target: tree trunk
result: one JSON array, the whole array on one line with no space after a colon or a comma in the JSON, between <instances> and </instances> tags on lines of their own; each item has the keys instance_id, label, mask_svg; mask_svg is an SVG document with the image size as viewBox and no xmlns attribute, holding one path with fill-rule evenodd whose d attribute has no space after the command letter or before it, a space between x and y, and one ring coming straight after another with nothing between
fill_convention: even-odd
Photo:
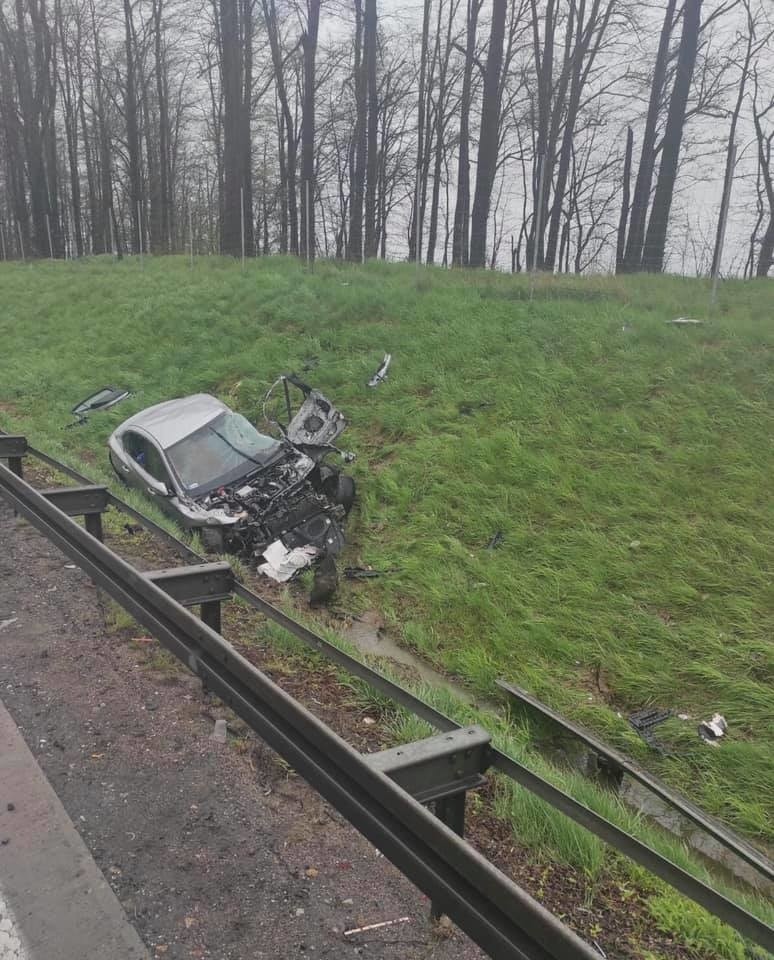
<instances>
[{"instance_id":1,"label":"tree trunk","mask_svg":"<svg viewBox=\"0 0 774 960\"><path fill-rule=\"evenodd\" d=\"M246 256L252 257L255 253L255 229L253 211L252 142L251 128L253 75L252 68L253 26L253 8L254 0L242 0L240 22L240 46L243 54L242 65L242 81L239 117L239 144L241 176L243 187L242 197Z\"/></svg>"},{"instance_id":2,"label":"tree trunk","mask_svg":"<svg viewBox=\"0 0 774 960\"><path fill-rule=\"evenodd\" d=\"M242 138L240 128L242 113L242 100L240 32L238 0L220 0L220 21L222 80L224 104L224 144L223 148L224 186L223 221L221 228L221 252L226 255L241 256L242 248L241 238L242 192L244 185L242 178Z\"/></svg>"},{"instance_id":3,"label":"tree trunk","mask_svg":"<svg viewBox=\"0 0 774 960\"><path fill-rule=\"evenodd\" d=\"M158 145L160 221L159 226L161 249L165 252L169 252L171 239L171 202L169 180L169 142L170 138L169 113L166 90L166 62L163 54L162 33L163 0L153 0L154 42L156 89L159 113L159 132Z\"/></svg>"},{"instance_id":4,"label":"tree trunk","mask_svg":"<svg viewBox=\"0 0 774 960\"><path fill-rule=\"evenodd\" d=\"M676 0L667 0L650 92L650 96L634 193L631 206L628 237L620 272L635 272L640 269L647 216L656 157L657 128L669 59L669 47L674 25Z\"/></svg>"},{"instance_id":5,"label":"tree trunk","mask_svg":"<svg viewBox=\"0 0 774 960\"><path fill-rule=\"evenodd\" d=\"M367 134L367 158L365 204L365 236L364 253L365 259L376 258L378 250L378 244L376 200L378 173L378 120L379 110L377 84L377 0L365 0L364 37L364 52L368 109Z\"/></svg>"},{"instance_id":6,"label":"tree trunk","mask_svg":"<svg viewBox=\"0 0 774 960\"><path fill-rule=\"evenodd\" d=\"M264 14L270 45L276 90L282 112L286 144L285 169L286 197L288 216L288 236L290 252L298 256L299 249L297 188L296 184L297 166L295 125L289 104L280 40L276 9L274 0L262 0Z\"/></svg>"},{"instance_id":7,"label":"tree trunk","mask_svg":"<svg viewBox=\"0 0 774 960\"><path fill-rule=\"evenodd\" d=\"M642 264L643 269L650 272L659 272L663 269L667 229L685 123L686 110L697 52L701 20L702 0L685 0L683 11L683 26L676 68L676 73L663 140L661 159L657 183L644 246Z\"/></svg>"},{"instance_id":8,"label":"tree trunk","mask_svg":"<svg viewBox=\"0 0 774 960\"><path fill-rule=\"evenodd\" d=\"M493 9L491 31L484 82L483 98L476 184L471 223L470 266L484 268L486 261L487 227L492 190L496 171L499 137L500 102L499 94L507 0L493 0Z\"/></svg>"},{"instance_id":9,"label":"tree trunk","mask_svg":"<svg viewBox=\"0 0 774 960\"><path fill-rule=\"evenodd\" d=\"M422 209L424 205L421 198L422 188L422 170L425 163L424 146L426 102L426 82L430 17L432 0L424 0L424 5L418 97L417 128L417 153L414 190L414 206L412 220L409 230L409 260L415 260L422 246Z\"/></svg>"},{"instance_id":10,"label":"tree trunk","mask_svg":"<svg viewBox=\"0 0 774 960\"><path fill-rule=\"evenodd\" d=\"M314 259L316 250L315 209L316 182L315 171L315 65L319 26L320 0L307 0L307 28L302 37L302 43L304 54L304 92L302 112L302 162L301 174L302 182L301 205L301 253L310 259Z\"/></svg>"},{"instance_id":11,"label":"tree trunk","mask_svg":"<svg viewBox=\"0 0 774 960\"><path fill-rule=\"evenodd\" d=\"M142 187L136 75L134 57L134 34L132 18L132 6L130 0L123 0L125 37L126 69L125 108L128 162L130 219L132 224L132 244L133 252L138 253L142 244L142 227L140 210L142 201Z\"/></svg>"},{"instance_id":12,"label":"tree trunk","mask_svg":"<svg viewBox=\"0 0 774 960\"><path fill-rule=\"evenodd\" d=\"M363 244L362 240L364 188L367 141L367 85L365 65L363 11L361 0L355 0L356 21L355 26L355 71L356 123L353 141L354 153L354 162L351 167L350 184L350 221L348 258L355 262L362 262Z\"/></svg>"},{"instance_id":13,"label":"tree trunk","mask_svg":"<svg viewBox=\"0 0 774 960\"><path fill-rule=\"evenodd\" d=\"M627 225L630 207L630 186L634 136L632 127L628 126L627 138L624 161L622 191L623 191L617 238L616 263L616 273L620 273L623 267Z\"/></svg>"},{"instance_id":14,"label":"tree trunk","mask_svg":"<svg viewBox=\"0 0 774 960\"><path fill-rule=\"evenodd\" d=\"M481 0L468 0L467 31L466 50L460 106L459 149L457 195L455 207L452 247L452 266L467 266L469 259L470 174L470 140L469 123L471 100L472 77L475 55L477 20L481 5Z\"/></svg>"}]
</instances>

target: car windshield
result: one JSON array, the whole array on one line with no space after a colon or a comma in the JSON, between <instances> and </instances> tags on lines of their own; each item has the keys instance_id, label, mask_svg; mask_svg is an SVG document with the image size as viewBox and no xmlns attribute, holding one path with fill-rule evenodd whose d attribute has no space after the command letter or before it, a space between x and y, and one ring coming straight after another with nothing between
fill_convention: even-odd
<instances>
[{"instance_id":1,"label":"car windshield","mask_svg":"<svg viewBox=\"0 0 774 960\"><path fill-rule=\"evenodd\" d=\"M167 455L186 491L205 491L234 481L249 472L255 466L263 466L272 460L281 445L277 441L260 433L240 414L229 411L223 413L187 437L168 448Z\"/></svg>"}]
</instances>

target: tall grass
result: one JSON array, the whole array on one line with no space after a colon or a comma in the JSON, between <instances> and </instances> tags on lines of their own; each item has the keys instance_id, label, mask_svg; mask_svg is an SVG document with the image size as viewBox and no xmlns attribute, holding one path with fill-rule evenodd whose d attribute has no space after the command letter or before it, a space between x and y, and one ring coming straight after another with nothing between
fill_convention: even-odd
<instances>
[{"instance_id":1,"label":"tall grass","mask_svg":"<svg viewBox=\"0 0 774 960\"><path fill-rule=\"evenodd\" d=\"M724 284L717 310L709 316L707 284L668 277L538 278L532 298L527 278L467 272L426 271L417 285L413 268L375 263L362 268L321 261L312 274L290 259L272 258L240 266L217 258L199 260L192 272L183 258L144 262L0 265L0 426L29 434L32 441L100 480L109 476L104 443L111 429L129 414L159 400L202 390L217 393L257 420L265 387L282 371L294 370L331 395L353 421L345 444L358 452L359 505L350 522L346 561L400 571L380 580L342 586L341 606L354 610L377 607L403 642L489 698L496 678L503 675L593 728L746 834L765 843L774 842L774 710L774 593L772 589L774 428L774 319L768 282ZM535 843L549 845L593 874L601 862L595 842L560 833L529 799L507 788L497 796ZM691 716L664 729L673 755L659 758L629 729L625 714L649 703ZM132 388L132 399L65 431L71 405L105 383ZM729 720L729 736L714 750L695 737L696 722L717 710ZM375 390L364 386L387 350L395 357L389 380ZM706 319L701 327L676 327L665 322L682 314ZM502 547L485 549L496 531L503 532Z\"/></svg>"}]
</instances>

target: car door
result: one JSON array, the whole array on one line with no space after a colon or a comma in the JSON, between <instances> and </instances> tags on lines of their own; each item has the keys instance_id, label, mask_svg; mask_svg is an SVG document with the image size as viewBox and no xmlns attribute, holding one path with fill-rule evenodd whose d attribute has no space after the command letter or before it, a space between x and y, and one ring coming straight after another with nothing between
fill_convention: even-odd
<instances>
[{"instance_id":1,"label":"car door","mask_svg":"<svg viewBox=\"0 0 774 960\"><path fill-rule=\"evenodd\" d=\"M176 504L176 488L171 477L163 455L155 443L148 437L138 432L130 430L124 433L121 440L129 470L126 479L129 484L154 499L162 509L173 514L177 513ZM168 494L162 493L158 485L165 487Z\"/></svg>"}]
</instances>

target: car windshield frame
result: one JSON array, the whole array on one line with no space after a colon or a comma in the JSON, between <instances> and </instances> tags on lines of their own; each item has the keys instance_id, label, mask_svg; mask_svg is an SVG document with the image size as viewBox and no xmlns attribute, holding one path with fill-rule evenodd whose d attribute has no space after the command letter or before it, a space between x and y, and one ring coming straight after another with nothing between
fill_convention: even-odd
<instances>
[{"instance_id":1,"label":"car windshield frame","mask_svg":"<svg viewBox=\"0 0 774 960\"><path fill-rule=\"evenodd\" d=\"M199 497L221 487L229 485L248 475L266 467L275 460L282 449L281 443L275 439L259 432L243 415L231 410L223 410L205 424L164 450L165 457L182 490L189 496ZM212 463L222 457L223 469L217 472L203 470L198 479L192 471L201 466L206 457ZM259 438L262 442L260 446L249 448L242 446L247 438L239 433L246 429L252 439Z\"/></svg>"}]
</instances>

